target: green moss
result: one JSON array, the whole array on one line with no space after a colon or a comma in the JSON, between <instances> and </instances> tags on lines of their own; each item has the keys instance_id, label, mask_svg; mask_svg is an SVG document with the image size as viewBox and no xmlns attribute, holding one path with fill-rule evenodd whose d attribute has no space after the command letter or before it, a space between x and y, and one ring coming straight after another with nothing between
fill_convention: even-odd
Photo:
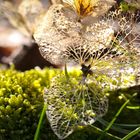
<instances>
[{"instance_id":1,"label":"green moss","mask_svg":"<svg viewBox=\"0 0 140 140\"><path fill-rule=\"evenodd\" d=\"M36 69L24 72L20 72L15 70L13 68L6 70L0 70L0 140L32 140L34 136L35 132L43 106L44 102L43 95L44 91L44 87L50 87L50 79L55 76L63 72L59 70L43 69L45 70ZM134 81L135 77L136 76L132 75L123 74L121 80L123 81L122 83L118 82L120 80L115 77L108 77L105 75L98 75L94 74L93 79L91 75L88 77L92 80L94 80L98 83L106 84L104 92L108 93L109 97L109 108L108 112L104 118L109 122L113 118L115 114L124 102L124 99L120 100L119 97L121 93L125 94L126 98L131 98L132 93L137 91L132 91L125 89L121 91L119 90L114 90L110 91L110 86L113 87L117 86L126 87L130 85L132 81ZM100 134L95 128L89 127L82 127L69 136L66 140L88 140L97 139ZM140 110L130 110L126 108L122 112L117 120L118 123L136 124L140 122ZM46 140L44 139L55 140L59 139L54 135L51 129L49 124L45 118L43 124L41 131L40 140ZM72 80L70 84L76 85L78 80L81 80L81 72L78 70L74 70L68 73ZM131 105L138 105L138 96L131 101ZM64 82L66 85L65 78L61 78L55 81L59 83ZM103 125L97 122L94 125L102 129L104 128ZM122 136L119 132L109 131L119 136ZM112 139L107 136L106 139ZM74 113L73 117L77 117ZM68 102L70 99L65 100ZM66 88L64 87L63 91ZM75 80L74 76L77 80ZM69 113L69 109L67 112ZM68 87L70 86L65 86Z\"/></svg>"},{"instance_id":2,"label":"green moss","mask_svg":"<svg viewBox=\"0 0 140 140\"><path fill-rule=\"evenodd\" d=\"M5 139L15 140L16 139L33 139L33 138L39 118L41 110L42 110L44 100L43 97L44 87L48 87L49 86L50 78L56 73L57 75L57 70L50 70L46 69L42 70L32 70L24 72L20 72L15 70L12 68L8 70L1 70L0 73L0 138Z\"/></svg>"},{"instance_id":3,"label":"green moss","mask_svg":"<svg viewBox=\"0 0 140 140\"><path fill-rule=\"evenodd\" d=\"M130 11L128 12L132 11L130 12L134 11L133 12L139 9L140 9L140 4L137 2L130 2L132 3L128 2L130 3L123 1L122 1L120 5L120 9L125 12L126 12Z\"/></svg>"}]
</instances>

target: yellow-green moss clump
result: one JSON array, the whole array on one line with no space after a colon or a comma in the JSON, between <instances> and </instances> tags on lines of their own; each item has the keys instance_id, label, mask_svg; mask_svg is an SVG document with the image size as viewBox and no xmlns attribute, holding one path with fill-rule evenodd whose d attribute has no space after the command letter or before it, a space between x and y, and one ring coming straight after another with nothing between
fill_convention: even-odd
<instances>
[{"instance_id":1,"label":"yellow-green moss clump","mask_svg":"<svg viewBox=\"0 0 140 140\"><path fill-rule=\"evenodd\" d=\"M33 140L35 132L44 103L43 95L44 93L44 87L48 88L49 92L47 92L45 96L49 93L54 90L52 85L60 85L64 90L68 91L68 85L65 87L66 82L64 82L65 78L63 73L59 70L43 69L45 70L36 69L23 72L16 71L14 68L11 68L7 70L0 70L0 140ZM109 122L114 116L120 107L125 101L122 99L121 101L118 97L122 91L116 87L124 88L124 94L129 98L132 94L129 89L130 85L132 87L135 80L135 75L123 72L124 74L121 75L121 80L119 80L119 76L111 75L113 76L108 76L103 74L93 73L93 75L87 75L88 83L89 85L91 82L96 83L103 87L104 93L108 93L109 99L109 107L108 112L105 116L105 120ZM96 129L89 127L81 127L74 133L67 138L67 140L90 140L97 139L101 133ZM139 111L131 115L132 110L125 109L123 113L116 122L123 123L132 124L137 124L139 120ZM54 134L51 129L49 123L48 124L45 118L40 133L40 140L56 140L58 139ZM83 73L79 70L73 70L68 73L72 81L69 83L74 84L78 84L71 87L77 87L82 78L81 74ZM93 124L101 129L103 125L97 121ZM132 102L132 106L137 104L133 104L139 99L137 98ZM55 75L63 77L58 78L53 78L53 80L51 80ZM116 135L122 136L119 131ZM56 82L52 84L50 81L54 81ZM107 138L108 140L114 138ZM98 87L94 87L95 89ZM111 92L108 91L111 90ZM70 95L67 96L70 97ZM48 102L51 103L51 101Z\"/></svg>"},{"instance_id":2,"label":"yellow-green moss clump","mask_svg":"<svg viewBox=\"0 0 140 140\"><path fill-rule=\"evenodd\" d=\"M45 69L43 70L32 70L24 72L20 72L15 70L12 68L8 70L0 70L0 139L4 140L29 139L33 139L33 138L39 118L42 109L43 103L44 102L43 95L44 87L50 86L49 85L49 80L53 75L57 73L56 71L52 70Z\"/></svg>"}]
</instances>

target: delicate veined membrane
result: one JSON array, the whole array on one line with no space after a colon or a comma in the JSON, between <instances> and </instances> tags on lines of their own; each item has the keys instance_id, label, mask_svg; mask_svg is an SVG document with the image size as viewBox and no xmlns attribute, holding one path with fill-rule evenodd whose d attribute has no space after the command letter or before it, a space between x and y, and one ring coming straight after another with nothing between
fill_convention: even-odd
<instances>
[{"instance_id":1,"label":"delicate veined membrane","mask_svg":"<svg viewBox=\"0 0 140 140\"><path fill-rule=\"evenodd\" d=\"M75 45L77 49L78 43L83 44L84 42L84 44L89 46L87 49L94 44L96 43L92 42L94 43L88 45L89 41L83 38L84 35L90 28L87 24L92 21L92 23L94 19L90 19L95 16L85 16L91 13L92 11L92 15L94 11L90 10L87 14L83 15L85 17L84 18L77 14L78 7L76 7L77 6L79 2L79 6L82 7L82 5L86 4L85 10L88 5L92 7L94 7L95 3L97 3L97 8L101 4L103 9L103 7L105 7L109 9L114 3L114 2L110 0L106 3L101 1L96 2L94 1L89 1L85 2L83 1L69 0L65 1L65 0L62 2L69 4L69 6L65 6L61 4L56 4L52 5L46 14L43 19L37 27L34 34L35 41L41 46L39 49L44 58L53 64L59 65L64 64L68 61L66 52L68 47L69 46L73 46ZM75 4L75 8L76 9L70 8L70 5L72 8ZM105 13L104 9L102 14ZM103 29L99 30L102 31ZM103 43L102 41L100 44ZM81 50L80 51L84 48L81 48ZM79 10L81 9L82 11L81 7ZM99 12L100 11L96 12L99 13ZM109 37L111 33L110 32Z\"/></svg>"},{"instance_id":2,"label":"delicate veined membrane","mask_svg":"<svg viewBox=\"0 0 140 140\"><path fill-rule=\"evenodd\" d=\"M97 22L97 26L95 25L91 26L87 26L84 19L79 22L77 18L78 18L76 13L72 10L63 6L64 5L54 5L50 7L50 8L40 25L37 28L35 32L34 37L37 43L41 46L40 49L41 54L49 61L54 64L64 63L70 60L66 57L69 56L66 54L67 50L71 47L75 48L79 47L80 53L78 50L79 55L81 55L83 49L88 51L93 50L93 45L94 47L96 42L96 47L97 49L98 44L103 44L109 42L106 38L101 38L101 35L105 36L105 35L109 36L107 38L111 38L113 32L109 25L105 24L100 28ZM86 40L88 35L88 39L93 38L92 41ZM96 26L95 29L92 29L95 26ZM100 31L100 37L98 34ZM106 28L102 27L105 26ZM93 31L89 32L91 30ZM91 48L90 50L88 49Z\"/></svg>"},{"instance_id":3,"label":"delicate veined membrane","mask_svg":"<svg viewBox=\"0 0 140 140\"><path fill-rule=\"evenodd\" d=\"M45 59L49 61L53 64L63 65L66 63L73 62L81 65L83 63L89 62L90 58L97 60L101 59L108 60L112 61L112 59L119 62L126 61L126 59L132 61L133 57L136 61L138 55L137 51L139 50L139 38L140 34L139 32L135 32L137 28L136 24L139 24L132 19L132 17L126 17L121 15L121 13L113 12L106 14L105 16L92 21L94 23L89 23L85 21L85 18L79 20L76 13L71 9L60 4L59 5L55 4L57 5L52 5L37 28L35 32L34 37L36 41L40 46L40 51L42 55Z\"/></svg>"},{"instance_id":4,"label":"delicate veined membrane","mask_svg":"<svg viewBox=\"0 0 140 140\"><path fill-rule=\"evenodd\" d=\"M78 125L85 125L92 124L97 118L102 116L106 113L108 105L105 95L106 88L113 90L120 88L125 88L139 84L136 80L136 76L139 71L140 61L139 63L140 53L140 32L137 32L137 24L140 24L133 16L125 16L119 11L106 13L103 17L93 18L94 17L91 13L80 16L74 10L68 6L65 6L61 4L52 5L37 28L34 35L35 40L40 46L39 48L41 53L44 58L52 63L52 64L61 65L72 63L81 65L83 74L79 79L71 76L69 81L64 75L60 75L52 80L52 84L45 94L44 98L48 105L47 116L51 126L56 135L61 139L63 139L70 135ZM62 1L71 5L72 1Z\"/></svg>"},{"instance_id":5,"label":"delicate veined membrane","mask_svg":"<svg viewBox=\"0 0 140 140\"><path fill-rule=\"evenodd\" d=\"M47 104L47 112L46 110L47 117L54 132L59 138L60 139L64 139L74 131L78 126L89 125L94 123L98 117L102 117L107 111L108 107L108 101L102 89L98 83L89 80L84 83L80 83L81 78L80 74L78 77L72 76L68 80L64 74L55 77L52 81L51 87L47 90L45 92L45 96L44 94L45 101Z\"/></svg>"},{"instance_id":6,"label":"delicate veined membrane","mask_svg":"<svg viewBox=\"0 0 140 140\"><path fill-rule=\"evenodd\" d=\"M107 95L109 91L113 91L119 88L124 88L136 85L136 80L135 82L136 77L134 69L130 67L131 68L122 69L118 71L113 70L106 72L107 71L102 71L92 70L93 75L88 74L85 79L85 75L81 76L82 72L77 71L73 72L69 72L69 78L65 77L67 76L63 74L62 73L52 79L50 88L45 90L44 96L45 102L47 105L47 110L46 112L48 120L52 129L59 139L64 139L69 136L72 132L80 126L90 125L94 123L95 122L97 118L104 116L108 110L108 100L106 96ZM100 65L106 65L106 62L105 64L100 62ZM82 69L83 72L87 70L85 67L86 70Z\"/></svg>"}]
</instances>

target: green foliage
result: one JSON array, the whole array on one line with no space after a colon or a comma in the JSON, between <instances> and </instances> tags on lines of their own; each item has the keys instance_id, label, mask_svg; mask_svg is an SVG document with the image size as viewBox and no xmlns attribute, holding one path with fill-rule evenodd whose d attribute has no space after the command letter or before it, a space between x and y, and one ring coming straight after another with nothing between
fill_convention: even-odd
<instances>
[{"instance_id":1,"label":"green foliage","mask_svg":"<svg viewBox=\"0 0 140 140\"><path fill-rule=\"evenodd\" d=\"M8 70L1 70L0 73L0 139L8 139L12 140L21 139L33 139L33 138L37 125L43 105L44 99L43 100L43 95L44 87L50 86L49 85L49 79L57 72L53 70L43 69L45 70L32 70L24 72L20 72L15 70L12 68Z\"/></svg>"},{"instance_id":2,"label":"green foliage","mask_svg":"<svg viewBox=\"0 0 140 140\"><path fill-rule=\"evenodd\" d=\"M120 9L125 12L128 11L135 11L139 9L140 9L140 5L139 2L134 2L136 3L129 2L129 3L125 1L122 1L120 5Z\"/></svg>"},{"instance_id":3,"label":"green foliage","mask_svg":"<svg viewBox=\"0 0 140 140\"><path fill-rule=\"evenodd\" d=\"M61 73L62 74L61 70L57 70L45 69L44 70L36 69L24 72L20 72L15 70L13 68L6 70L0 70L0 140L33 140L35 133L44 104L43 94L44 92L44 87L50 87L50 79L55 76ZM67 140L91 140L99 138L99 137L107 127L117 112L126 100L131 98L133 93L137 91L129 89L130 88L109 91L108 85L105 89L106 94L108 92L109 103L109 107L108 112L103 119L104 120L97 121L91 126L79 126L75 132L68 137ZM139 109L132 109L134 110L128 108L123 109L121 113L116 119L109 131L105 135L103 139L112 140L120 139L117 137L125 137L128 133L130 137L130 132L139 127L140 117L140 113ZM46 140L44 139L54 140L58 139L52 131L48 122L47 121L46 116L41 124L40 122L40 140ZM111 78L113 77L108 78L103 75L96 77L97 82L105 81L110 82L110 85L115 86L116 82ZM122 87L125 87L129 81L135 79L134 75L129 76L124 74L122 77L123 83ZM75 76L77 80L82 73L78 70L73 70L70 72L68 72L69 77L73 79ZM135 96L137 97L131 99L128 106L139 106L139 96ZM66 79L61 78L54 80L59 83L60 81L61 83ZM76 84L77 81L73 80L72 79L71 84ZM128 130L124 133L120 130ZM134 131L133 136L138 131ZM125 98L121 95L125 95Z\"/></svg>"}]
</instances>

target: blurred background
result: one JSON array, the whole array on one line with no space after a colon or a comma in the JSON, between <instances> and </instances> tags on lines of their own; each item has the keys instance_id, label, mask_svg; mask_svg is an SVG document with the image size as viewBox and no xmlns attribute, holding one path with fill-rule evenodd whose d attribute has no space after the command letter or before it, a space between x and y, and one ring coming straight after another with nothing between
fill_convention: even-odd
<instances>
[{"instance_id":1,"label":"blurred background","mask_svg":"<svg viewBox=\"0 0 140 140\"><path fill-rule=\"evenodd\" d=\"M56 66L55 66L46 61L41 55L39 51L38 46L34 41L32 37L32 33L30 30L27 34L26 32L27 32L25 28L27 23L23 24L21 15L18 10L22 1L22 0L15 0L3 1L1 0L0 3L0 29L0 58L1 68L5 68L9 67L10 64L14 64L16 69L23 71L31 69L35 67L36 66L40 66L38 67L42 68L46 66L58 67ZM43 10L47 11L47 10L51 3L47 0L41 0L42 6L43 6ZM28 26L29 31L32 27L32 24L30 28L30 26ZM36 3L37 0L35 0L31 1ZM29 3L31 3L27 0L27 4ZM4 4L6 1L6 3L3 7L3 2ZM22 18L25 20L26 20L24 17ZM26 7L27 11L28 10L27 8L29 7ZM25 10L25 8L21 9L24 10ZM10 3L11 5L8 4Z\"/></svg>"}]
</instances>

